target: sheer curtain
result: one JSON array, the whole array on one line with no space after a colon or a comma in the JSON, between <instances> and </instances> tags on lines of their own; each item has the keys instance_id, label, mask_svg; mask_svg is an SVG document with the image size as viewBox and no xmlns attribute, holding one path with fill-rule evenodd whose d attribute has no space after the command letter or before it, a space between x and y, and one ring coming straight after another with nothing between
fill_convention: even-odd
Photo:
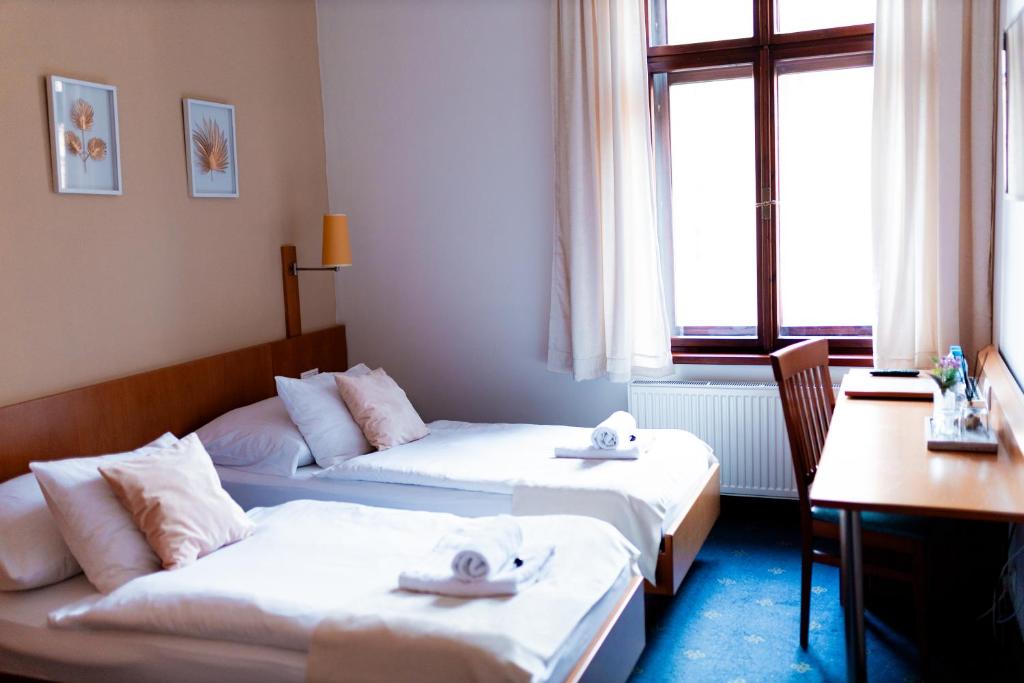
<instances>
[{"instance_id":1,"label":"sheer curtain","mask_svg":"<svg viewBox=\"0 0 1024 683\"><path fill-rule=\"evenodd\" d=\"M671 371L670 328L662 280L654 201L643 0L553 0L554 46L555 229L548 356L548 369L572 373L577 381L605 376L614 381L627 381L633 373L654 374Z\"/></svg>"},{"instance_id":2,"label":"sheer curtain","mask_svg":"<svg viewBox=\"0 0 1024 683\"><path fill-rule=\"evenodd\" d=\"M872 195L876 319L874 344L875 364L882 367L927 366L951 344L961 344L970 357L991 340L992 302L992 234L994 222L994 127L997 18L995 4L989 0L879 0L875 28Z\"/></svg>"}]
</instances>

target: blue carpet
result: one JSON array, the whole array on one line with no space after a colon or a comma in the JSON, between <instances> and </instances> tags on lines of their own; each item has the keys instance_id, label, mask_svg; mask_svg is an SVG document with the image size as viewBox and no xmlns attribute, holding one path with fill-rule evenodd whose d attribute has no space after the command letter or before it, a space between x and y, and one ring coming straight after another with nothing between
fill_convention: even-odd
<instances>
[{"instance_id":1,"label":"blue carpet","mask_svg":"<svg viewBox=\"0 0 1024 683\"><path fill-rule=\"evenodd\" d=\"M723 515L712 532L677 595L671 599L648 599L648 644L630 680L634 683L674 681L716 681L735 683L761 681L845 681L845 649L843 633L843 612L839 602L838 569L816 564L813 569L809 650L799 648L800 560L798 521L794 511L789 515L751 519L751 514ZM919 681L916 648L911 640L867 614L867 657L871 681Z\"/></svg>"}]
</instances>

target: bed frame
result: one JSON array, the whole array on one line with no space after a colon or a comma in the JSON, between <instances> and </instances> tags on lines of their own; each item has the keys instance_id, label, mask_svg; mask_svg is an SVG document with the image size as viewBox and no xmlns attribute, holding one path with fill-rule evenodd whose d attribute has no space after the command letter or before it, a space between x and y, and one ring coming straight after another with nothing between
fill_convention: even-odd
<instances>
[{"instance_id":1,"label":"bed frame","mask_svg":"<svg viewBox=\"0 0 1024 683\"><path fill-rule=\"evenodd\" d=\"M658 595L674 595L693 563L698 553L720 514L720 466L716 461L707 471L703 479L688 502L681 506L682 512L663 537L655 570L656 585L645 581L645 589L648 593Z\"/></svg>"},{"instance_id":2,"label":"bed frame","mask_svg":"<svg viewBox=\"0 0 1024 683\"><path fill-rule=\"evenodd\" d=\"M0 482L28 472L30 462L132 450L166 432L185 435L227 411L276 395L275 375L297 377L308 369L341 370L348 367L345 327L335 327L187 362L0 408ZM645 645L644 600L639 576L631 582L569 676L568 681L626 681ZM690 535L682 531L690 516L684 515L664 545L670 555L691 558L699 545L680 554L672 548L690 548ZM0 672L0 682L33 680ZM677 576L676 587L684 574L669 568L671 578ZM714 473L715 509L717 515L717 468ZM707 531L699 534L701 543Z\"/></svg>"}]
</instances>

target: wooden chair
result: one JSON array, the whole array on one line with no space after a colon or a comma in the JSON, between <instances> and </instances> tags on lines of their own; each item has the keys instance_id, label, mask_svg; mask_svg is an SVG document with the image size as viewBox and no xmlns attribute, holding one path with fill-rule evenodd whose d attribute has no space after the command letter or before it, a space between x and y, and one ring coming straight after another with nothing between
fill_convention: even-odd
<instances>
[{"instance_id":1,"label":"wooden chair","mask_svg":"<svg viewBox=\"0 0 1024 683\"><path fill-rule=\"evenodd\" d=\"M808 645L809 616L812 563L817 562L842 568L838 550L826 551L817 546L817 540L838 541L838 511L810 506L809 491L817 469L835 405L835 398L828 366L828 340L819 339L802 342L771 354L771 362L780 393L791 449L793 465L799 497L802 545L800 644L804 650ZM914 597L919 645L924 652L926 624L925 605L925 521L919 518L862 511L864 573L910 583Z\"/></svg>"}]
</instances>

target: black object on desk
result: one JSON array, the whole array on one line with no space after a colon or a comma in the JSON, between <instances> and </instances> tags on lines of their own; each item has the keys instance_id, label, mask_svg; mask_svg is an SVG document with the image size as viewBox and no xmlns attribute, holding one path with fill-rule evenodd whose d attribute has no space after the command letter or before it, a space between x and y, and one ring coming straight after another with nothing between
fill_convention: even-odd
<instances>
[{"instance_id":1,"label":"black object on desk","mask_svg":"<svg viewBox=\"0 0 1024 683\"><path fill-rule=\"evenodd\" d=\"M870 375L878 377L918 377L921 371L914 369L876 369L870 371Z\"/></svg>"}]
</instances>

